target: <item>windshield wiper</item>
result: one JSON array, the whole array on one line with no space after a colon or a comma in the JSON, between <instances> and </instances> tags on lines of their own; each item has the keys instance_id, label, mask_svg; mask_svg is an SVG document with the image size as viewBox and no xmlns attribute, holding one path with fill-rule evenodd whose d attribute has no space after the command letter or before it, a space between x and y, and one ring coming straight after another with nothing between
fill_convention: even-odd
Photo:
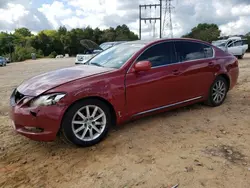
<instances>
[{"instance_id":1,"label":"windshield wiper","mask_svg":"<svg viewBox=\"0 0 250 188\"><path fill-rule=\"evenodd\" d=\"M97 63L89 63L89 65L93 65L101 67L103 67L103 66Z\"/></svg>"}]
</instances>

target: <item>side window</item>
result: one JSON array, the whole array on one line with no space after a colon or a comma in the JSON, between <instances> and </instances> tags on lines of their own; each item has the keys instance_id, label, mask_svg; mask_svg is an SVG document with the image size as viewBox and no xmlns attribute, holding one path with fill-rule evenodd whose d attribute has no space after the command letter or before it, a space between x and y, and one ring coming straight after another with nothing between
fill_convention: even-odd
<instances>
[{"instance_id":1,"label":"side window","mask_svg":"<svg viewBox=\"0 0 250 188\"><path fill-rule=\"evenodd\" d=\"M229 47L233 47L234 46L234 42L231 42L230 44L229 42L227 46Z\"/></svg>"},{"instance_id":2,"label":"side window","mask_svg":"<svg viewBox=\"0 0 250 188\"><path fill-rule=\"evenodd\" d=\"M173 42L164 42L166 43L161 43L153 46L146 50L137 60L138 61L148 60L149 61L152 63L152 67L156 67L171 64L176 63L176 57L175 53L174 46Z\"/></svg>"},{"instance_id":3,"label":"side window","mask_svg":"<svg viewBox=\"0 0 250 188\"><path fill-rule=\"evenodd\" d=\"M227 43L227 47L233 47L234 45L235 40L229 40Z\"/></svg>"},{"instance_id":4,"label":"side window","mask_svg":"<svg viewBox=\"0 0 250 188\"><path fill-rule=\"evenodd\" d=\"M243 45L241 39L240 41L236 41L234 45L235 46L242 46Z\"/></svg>"},{"instance_id":5,"label":"side window","mask_svg":"<svg viewBox=\"0 0 250 188\"><path fill-rule=\"evenodd\" d=\"M206 58L213 57L213 51L212 47L208 46L204 44L194 42L184 41L176 41L175 44L176 51L178 60L181 62L186 61L200 59Z\"/></svg>"},{"instance_id":6,"label":"side window","mask_svg":"<svg viewBox=\"0 0 250 188\"><path fill-rule=\"evenodd\" d=\"M213 55L214 51L213 53L213 48L210 46L203 44L204 54L205 52L205 58L212 58L214 54Z\"/></svg>"},{"instance_id":7,"label":"side window","mask_svg":"<svg viewBox=\"0 0 250 188\"><path fill-rule=\"evenodd\" d=\"M243 41L242 39L242 44L244 45L248 44L248 41L244 39Z\"/></svg>"}]
</instances>

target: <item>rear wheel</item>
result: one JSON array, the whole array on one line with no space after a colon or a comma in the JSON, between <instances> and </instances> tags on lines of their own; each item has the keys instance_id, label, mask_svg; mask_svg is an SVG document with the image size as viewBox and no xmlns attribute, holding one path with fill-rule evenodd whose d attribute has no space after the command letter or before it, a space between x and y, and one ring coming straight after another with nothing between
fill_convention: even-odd
<instances>
[{"instance_id":1,"label":"rear wheel","mask_svg":"<svg viewBox=\"0 0 250 188\"><path fill-rule=\"evenodd\" d=\"M105 138L108 132L111 122L111 115L110 110L106 104L99 100L90 99L88 100L84 100L77 103L72 106L65 115L63 119L61 130L62 132L62 136L66 139L63 139L69 141L74 144L85 147L94 145L98 143Z\"/></svg>"},{"instance_id":2,"label":"rear wheel","mask_svg":"<svg viewBox=\"0 0 250 188\"><path fill-rule=\"evenodd\" d=\"M229 86L229 85L226 80L226 79L221 76L218 76L210 88L209 95L208 99L206 103L210 106L217 107L215 106L220 106L224 101L226 98Z\"/></svg>"}]
</instances>

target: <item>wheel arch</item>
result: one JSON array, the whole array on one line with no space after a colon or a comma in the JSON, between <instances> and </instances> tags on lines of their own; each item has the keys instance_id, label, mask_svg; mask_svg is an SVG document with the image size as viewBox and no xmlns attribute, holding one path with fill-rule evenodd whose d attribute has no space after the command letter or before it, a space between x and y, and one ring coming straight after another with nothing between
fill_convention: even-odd
<instances>
[{"instance_id":1,"label":"wheel arch","mask_svg":"<svg viewBox=\"0 0 250 188\"><path fill-rule=\"evenodd\" d=\"M65 111L61 120L60 127L61 128L63 120L64 120L65 115L70 109L73 105L81 101L88 100L92 99L101 101L107 105L109 107L112 118L113 116L112 121L112 125L115 126L117 121L117 116L113 105L107 100L101 97L97 96L88 96L90 97L85 97L77 100L75 101L69 106L68 107Z\"/></svg>"},{"instance_id":2,"label":"wheel arch","mask_svg":"<svg viewBox=\"0 0 250 188\"><path fill-rule=\"evenodd\" d=\"M217 75L217 77L222 77L227 81L228 87L228 91L230 89L231 81L229 76L225 73L220 73L222 74Z\"/></svg>"}]
</instances>

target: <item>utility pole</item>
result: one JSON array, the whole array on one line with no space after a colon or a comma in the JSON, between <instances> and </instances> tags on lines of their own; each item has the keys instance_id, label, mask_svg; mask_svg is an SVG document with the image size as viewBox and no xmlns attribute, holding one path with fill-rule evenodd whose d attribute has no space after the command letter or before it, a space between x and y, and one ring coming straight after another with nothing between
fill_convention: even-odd
<instances>
[{"instance_id":1,"label":"utility pole","mask_svg":"<svg viewBox=\"0 0 250 188\"><path fill-rule=\"evenodd\" d=\"M143 5L139 5L139 38L141 39L142 23L142 21L145 21L145 24L148 20L151 23L153 21L156 23L157 20L159 20L160 31L159 35L161 39L162 37L162 28L161 30L162 24L162 0L159 0L160 3L158 4L151 4ZM155 10L158 6L160 9L160 13L159 17L151 17L151 14L150 17L142 17L142 9L147 10L149 7L151 11L151 8L155 8Z\"/></svg>"}]
</instances>

